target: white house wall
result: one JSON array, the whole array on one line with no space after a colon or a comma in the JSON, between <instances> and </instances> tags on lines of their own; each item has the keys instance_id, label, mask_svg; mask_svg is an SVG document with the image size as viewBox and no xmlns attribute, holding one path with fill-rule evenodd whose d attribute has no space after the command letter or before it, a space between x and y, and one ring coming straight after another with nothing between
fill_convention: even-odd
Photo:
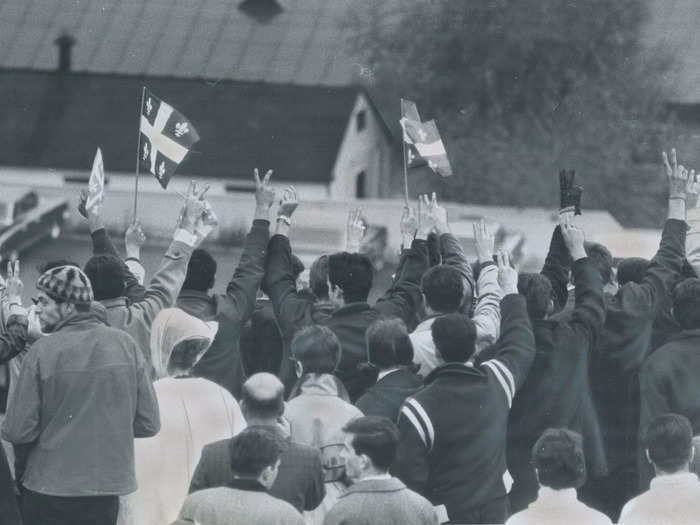
<instances>
[{"instance_id":1,"label":"white house wall","mask_svg":"<svg viewBox=\"0 0 700 525\"><path fill-rule=\"evenodd\" d=\"M332 181L330 185L330 199L335 200L352 200L356 198L356 187L358 174L364 171L366 175L366 198L377 198L385 195L388 187L388 180L391 176L391 147L382 126L364 94L359 94L356 100L355 105L350 115L332 174ZM361 131L357 130L357 114L364 109L366 117L366 127Z\"/></svg>"}]
</instances>

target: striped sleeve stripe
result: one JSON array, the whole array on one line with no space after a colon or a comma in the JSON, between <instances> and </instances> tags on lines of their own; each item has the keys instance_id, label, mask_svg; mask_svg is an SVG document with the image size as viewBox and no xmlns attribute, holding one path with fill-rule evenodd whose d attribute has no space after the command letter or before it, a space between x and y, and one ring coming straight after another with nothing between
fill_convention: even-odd
<instances>
[{"instance_id":1,"label":"striped sleeve stripe","mask_svg":"<svg viewBox=\"0 0 700 525\"><path fill-rule=\"evenodd\" d=\"M489 368L492 372L500 384L505 394L507 399L508 407L510 408L512 404L512 397L510 393L509 387L499 368L490 361L487 361L482 364Z\"/></svg>"},{"instance_id":2,"label":"striped sleeve stripe","mask_svg":"<svg viewBox=\"0 0 700 525\"><path fill-rule=\"evenodd\" d=\"M516 389L515 388L514 378L509 368L501 361L496 359L490 360L500 369L507 381L510 387L511 397L514 397Z\"/></svg>"},{"instance_id":3,"label":"striped sleeve stripe","mask_svg":"<svg viewBox=\"0 0 700 525\"><path fill-rule=\"evenodd\" d=\"M429 452L432 450L434 438L434 432L432 424L426 413L417 401L410 399L409 398L402 408L402 412L409 420L413 425L424 443Z\"/></svg>"},{"instance_id":4,"label":"striped sleeve stripe","mask_svg":"<svg viewBox=\"0 0 700 525\"><path fill-rule=\"evenodd\" d=\"M407 399L407 405L414 409L416 413L420 418L426 427L428 439L430 444L428 449L432 449L433 445L435 441L435 433L434 428L432 422L430 418L422 406L417 400L413 399Z\"/></svg>"}]
</instances>

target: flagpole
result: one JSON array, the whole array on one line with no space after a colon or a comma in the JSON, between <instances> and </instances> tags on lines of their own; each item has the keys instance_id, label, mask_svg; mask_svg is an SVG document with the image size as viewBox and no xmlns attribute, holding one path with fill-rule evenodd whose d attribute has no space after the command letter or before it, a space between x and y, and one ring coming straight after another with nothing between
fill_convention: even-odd
<instances>
[{"instance_id":1,"label":"flagpole","mask_svg":"<svg viewBox=\"0 0 700 525\"><path fill-rule=\"evenodd\" d=\"M405 198L405 203L407 207L409 206L408 183L407 167L406 150L406 133L402 124L402 139L403 161L404 182ZM403 118L404 110L404 106L403 99L400 99L401 111L402 120Z\"/></svg>"},{"instance_id":2,"label":"flagpole","mask_svg":"<svg viewBox=\"0 0 700 525\"><path fill-rule=\"evenodd\" d=\"M134 201L134 205L133 222L135 223L137 219L138 198L139 188L140 157L141 152L140 145L140 124L141 114L142 114L146 88L143 85L141 99L139 107L139 131L137 143L136 168L135 186Z\"/></svg>"}]
</instances>

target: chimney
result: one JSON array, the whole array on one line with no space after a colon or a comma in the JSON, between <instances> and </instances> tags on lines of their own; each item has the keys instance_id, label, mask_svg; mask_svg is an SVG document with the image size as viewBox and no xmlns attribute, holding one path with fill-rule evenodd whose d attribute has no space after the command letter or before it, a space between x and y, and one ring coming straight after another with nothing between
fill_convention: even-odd
<instances>
[{"instance_id":1,"label":"chimney","mask_svg":"<svg viewBox=\"0 0 700 525\"><path fill-rule=\"evenodd\" d=\"M70 72L71 68L72 48L76 42L75 38L65 31L54 41L58 48L58 63L57 72L64 74Z\"/></svg>"}]
</instances>

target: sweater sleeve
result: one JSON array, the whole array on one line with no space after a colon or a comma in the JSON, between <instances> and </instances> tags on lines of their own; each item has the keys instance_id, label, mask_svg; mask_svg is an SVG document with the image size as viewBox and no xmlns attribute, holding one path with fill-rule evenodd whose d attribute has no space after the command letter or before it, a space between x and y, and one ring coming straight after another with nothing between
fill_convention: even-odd
<instances>
[{"instance_id":1,"label":"sweater sleeve","mask_svg":"<svg viewBox=\"0 0 700 525\"><path fill-rule=\"evenodd\" d=\"M255 306L256 295L262 281L265 270L265 261L267 246L269 238L269 222L265 220L254 220L250 231L247 236L244 249L237 267L232 278L227 287L226 293L218 303L219 312L224 314L226 318L242 322L246 321L251 315Z\"/></svg>"},{"instance_id":2,"label":"sweater sleeve","mask_svg":"<svg viewBox=\"0 0 700 525\"><path fill-rule=\"evenodd\" d=\"M575 304L570 323L571 327L577 335L579 340L584 340L588 342L588 348L592 347L603 327L605 319L605 309L602 280L600 274L587 257L574 262L573 273L576 284L575 291Z\"/></svg>"},{"instance_id":3,"label":"sweater sleeve","mask_svg":"<svg viewBox=\"0 0 700 525\"><path fill-rule=\"evenodd\" d=\"M562 235L560 226L557 226L553 232L548 253L543 266L541 273L550 280L552 287L552 298L554 302L554 311L557 312L565 307L568 297L568 292L567 287L569 279L569 270L571 266L571 258Z\"/></svg>"},{"instance_id":4,"label":"sweater sleeve","mask_svg":"<svg viewBox=\"0 0 700 525\"><path fill-rule=\"evenodd\" d=\"M373 307L384 317L397 317L403 320L406 324L410 325L416 312L422 303L422 293L419 286L420 280L428 267L427 243L423 240L416 239L406 254L401 274L385 294Z\"/></svg>"},{"instance_id":5,"label":"sweater sleeve","mask_svg":"<svg viewBox=\"0 0 700 525\"><path fill-rule=\"evenodd\" d=\"M687 224L683 220L669 219L665 222L659 249L653 258L642 281L639 286L640 296L648 310L651 317L656 317L661 301L661 295L668 293L674 281L681 275L685 252Z\"/></svg>"},{"instance_id":6,"label":"sweater sleeve","mask_svg":"<svg viewBox=\"0 0 700 525\"><path fill-rule=\"evenodd\" d=\"M281 235L275 235L269 240L267 266L265 276L266 288L270 297L280 330L284 341L290 341L297 330L307 323L310 318L309 312L314 302L310 298L300 296L297 292L295 280L292 273L292 253L289 239ZM289 357L283 356L283 360Z\"/></svg>"},{"instance_id":7,"label":"sweater sleeve","mask_svg":"<svg viewBox=\"0 0 700 525\"><path fill-rule=\"evenodd\" d=\"M505 296L501 303L501 334L495 358L483 362L482 366L487 367L494 375L503 389L510 408L514 395L524 382L535 354L535 344L533 332L527 311L525 299L521 294L510 294Z\"/></svg>"},{"instance_id":8,"label":"sweater sleeve","mask_svg":"<svg viewBox=\"0 0 700 525\"><path fill-rule=\"evenodd\" d=\"M439 239L441 256L443 260L443 264L454 267L460 274L467 288L471 290L473 296L474 284L474 280L472 268L467 259L463 249L456 237L450 233L446 233L441 235Z\"/></svg>"},{"instance_id":9,"label":"sweater sleeve","mask_svg":"<svg viewBox=\"0 0 700 525\"><path fill-rule=\"evenodd\" d=\"M408 488L426 497L428 488L429 466L428 455L430 446L426 441L427 436L421 434L423 430L419 421L415 421L413 411L404 404L398 418L398 426L400 435L396 459L391 468L392 474L401 479Z\"/></svg>"},{"instance_id":10,"label":"sweater sleeve","mask_svg":"<svg viewBox=\"0 0 700 525\"><path fill-rule=\"evenodd\" d=\"M687 210L686 219L689 229L686 235L686 241L685 245L686 253L686 257L696 276L700 277L700 205Z\"/></svg>"},{"instance_id":11,"label":"sweater sleeve","mask_svg":"<svg viewBox=\"0 0 700 525\"><path fill-rule=\"evenodd\" d=\"M477 290L478 298L472 319L476 328L476 347L475 356L484 348L496 342L500 334L501 312L500 304L503 297L503 292L498 282L498 269L493 262L482 263L477 284Z\"/></svg>"}]
</instances>

